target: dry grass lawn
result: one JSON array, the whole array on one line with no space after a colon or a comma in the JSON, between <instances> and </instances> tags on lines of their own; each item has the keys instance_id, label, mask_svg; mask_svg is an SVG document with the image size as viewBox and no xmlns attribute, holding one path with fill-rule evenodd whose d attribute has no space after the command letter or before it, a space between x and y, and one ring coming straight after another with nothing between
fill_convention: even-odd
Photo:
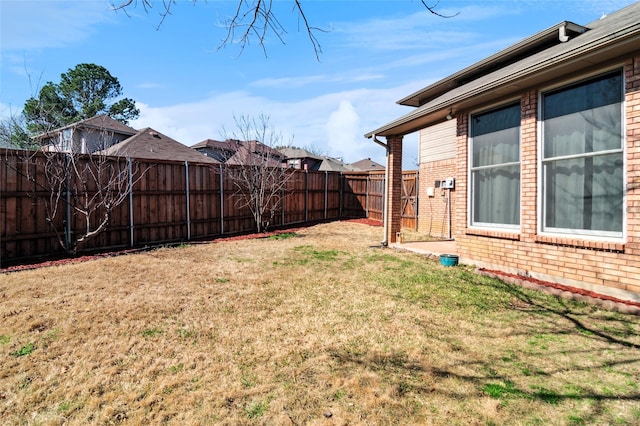
<instances>
[{"instance_id":1,"label":"dry grass lawn","mask_svg":"<svg viewBox=\"0 0 640 426\"><path fill-rule=\"evenodd\" d=\"M347 221L316 225L287 238L269 238L183 246L87 262L0 275L0 423L37 425L62 424L267 424L271 425L416 424L640 424L640 319L526 290L478 275L466 267L446 268L420 255L377 248L382 229Z\"/></svg>"}]
</instances>

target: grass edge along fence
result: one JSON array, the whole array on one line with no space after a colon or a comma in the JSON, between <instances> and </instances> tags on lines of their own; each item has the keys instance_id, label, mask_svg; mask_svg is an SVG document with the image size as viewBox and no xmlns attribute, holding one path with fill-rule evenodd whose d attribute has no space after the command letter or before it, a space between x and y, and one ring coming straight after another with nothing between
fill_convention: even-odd
<instances>
[{"instance_id":1,"label":"grass edge along fence","mask_svg":"<svg viewBox=\"0 0 640 426\"><path fill-rule=\"evenodd\" d=\"M130 163L135 162L138 175L132 175L130 190L125 201L111 211L108 228L82 245L76 254L212 239L223 236L255 232L255 223L250 210L238 202L235 187L225 172L228 165L140 159L125 159ZM26 162L24 152L2 149L0 153L0 267L37 259L65 255L56 231L72 234L84 225L70 204L70 197L60 197L58 208L63 209L63 214L58 214L53 224L48 218L45 200L52 194L44 179L43 161L38 161L40 153L29 153L30 162ZM270 220L269 229L321 221L365 217L382 221L384 181L384 172L347 172L291 170L292 175L283 191L283 206ZM99 188L88 188L88 196L94 195ZM96 216L104 213L97 209Z\"/></svg>"}]
</instances>

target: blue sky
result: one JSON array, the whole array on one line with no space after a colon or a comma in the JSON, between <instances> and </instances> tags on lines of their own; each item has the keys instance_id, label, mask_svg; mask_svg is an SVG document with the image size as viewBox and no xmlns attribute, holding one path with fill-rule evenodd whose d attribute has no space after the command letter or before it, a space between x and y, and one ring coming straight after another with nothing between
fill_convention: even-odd
<instances>
[{"instance_id":1,"label":"blue sky","mask_svg":"<svg viewBox=\"0 0 640 426\"><path fill-rule=\"evenodd\" d=\"M151 127L189 146L207 138L222 139L225 131L235 131L234 116L266 114L286 141L352 162L368 157L384 164L384 150L362 135L412 110L396 104L397 100L541 30L565 20L583 25L635 2L622 0L497 0L491 1L439 0L438 12L458 15L447 20L427 13L419 0L368 1L330 0L301 1L311 25L327 30L316 34L323 51L318 62L305 32L299 30L299 20L291 0L274 0L274 11L287 32L284 45L274 37L266 39L266 54L255 41L242 52L234 45L218 50L226 31L221 24L238 2L217 0L178 1L159 29L161 2L145 13L140 1L125 14L111 11L107 0L0 0L0 117L19 112L27 99L48 81L59 82L61 74L81 63L94 63L106 67L121 83L125 96L135 100L142 114L131 125L136 128ZM404 168L413 168L417 157L417 134L405 137Z\"/></svg>"}]
</instances>

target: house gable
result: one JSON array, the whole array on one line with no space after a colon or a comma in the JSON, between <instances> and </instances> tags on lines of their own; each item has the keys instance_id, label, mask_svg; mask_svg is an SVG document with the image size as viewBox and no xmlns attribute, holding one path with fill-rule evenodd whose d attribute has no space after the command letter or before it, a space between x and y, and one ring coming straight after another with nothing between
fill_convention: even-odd
<instances>
[{"instance_id":1,"label":"house gable","mask_svg":"<svg viewBox=\"0 0 640 426\"><path fill-rule=\"evenodd\" d=\"M48 146L50 150L65 152L71 151L81 153L90 153L105 149L118 143L136 134L136 130L114 119L107 115L101 114L46 133L35 136L34 139L44 146Z\"/></svg>"}]
</instances>

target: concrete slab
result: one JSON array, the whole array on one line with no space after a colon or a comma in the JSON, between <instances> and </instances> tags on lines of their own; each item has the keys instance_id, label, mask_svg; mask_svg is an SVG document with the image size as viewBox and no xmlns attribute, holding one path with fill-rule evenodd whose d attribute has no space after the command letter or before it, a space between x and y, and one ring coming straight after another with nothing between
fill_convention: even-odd
<instances>
[{"instance_id":1,"label":"concrete slab","mask_svg":"<svg viewBox=\"0 0 640 426\"><path fill-rule=\"evenodd\" d=\"M391 242L390 247L398 249L406 250L425 255L436 257L438 257L443 254L457 254L456 249L456 242L453 240L448 240L446 241L434 241L414 242L392 243Z\"/></svg>"}]
</instances>

